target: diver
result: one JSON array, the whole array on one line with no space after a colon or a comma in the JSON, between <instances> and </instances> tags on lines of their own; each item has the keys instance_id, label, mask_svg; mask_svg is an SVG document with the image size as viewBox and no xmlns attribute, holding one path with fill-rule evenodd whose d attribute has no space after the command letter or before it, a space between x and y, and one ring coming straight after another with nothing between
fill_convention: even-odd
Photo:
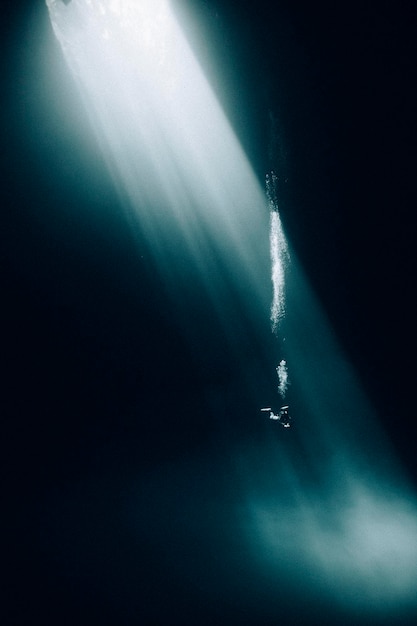
<instances>
[{"instance_id":1,"label":"diver","mask_svg":"<svg viewBox=\"0 0 417 626\"><path fill-rule=\"evenodd\" d=\"M262 408L261 411L265 412L269 412L269 419L277 421L285 428L290 428L292 419L289 413L289 406L285 405L280 408L277 414L274 413L270 407L266 408Z\"/></svg>"}]
</instances>

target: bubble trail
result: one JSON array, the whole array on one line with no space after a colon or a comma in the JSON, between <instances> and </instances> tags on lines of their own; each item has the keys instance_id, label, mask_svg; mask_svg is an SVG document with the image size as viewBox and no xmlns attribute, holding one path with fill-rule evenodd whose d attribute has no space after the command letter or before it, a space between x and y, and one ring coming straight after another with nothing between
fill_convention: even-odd
<instances>
[{"instance_id":1,"label":"bubble trail","mask_svg":"<svg viewBox=\"0 0 417 626\"><path fill-rule=\"evenodd\" d=\"M272 172L266 175L266 191L270 213L270 246L271 268L271 277L273 289L270 317L273 333L277 331L280 323L283 319L285 315L285 271L290 258L287 244L280 219L276 192L277 176Z\"/></svg>"}]
</instances>

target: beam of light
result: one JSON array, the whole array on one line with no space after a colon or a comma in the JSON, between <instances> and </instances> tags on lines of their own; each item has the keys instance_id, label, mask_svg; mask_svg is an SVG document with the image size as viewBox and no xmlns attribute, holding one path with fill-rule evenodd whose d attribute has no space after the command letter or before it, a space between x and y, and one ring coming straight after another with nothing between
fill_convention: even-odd
<instances>
[{"instance_id":1,"label":"beam of light","mask_svg":"<svg viewBox=\"0 0 417 626\"><path fill-rule=\"evenodd\" d=\"M296 594L300 586L325 605L337 606L344 615L351 615L352 623L361 623L362 619L379 617L398 619L417 615L415 584L417 577L417 505L415 493L361 388L356 376L331 331L328 321L292 253L292 266L287 282L287 312L285 320L285 349L291 364L291 391L289 401L295 426L287 431L278 430L278 438L259 447L249 443L236 452L238 470L244 481L245 504L242 509L242 523L259 570L279 593L284 579L288 594Z\"/></svg>"},{"instance_id":2,"label":"beam of light","mask_svg":"<svg viewBox=\"0 0 417 626\"><path fill-rule=\"evenodd\" d=\"M263 193L253 171L176 22L169 4L163 0L73 0L67 6L59 0L47 0L52 25L78 84L116 184L131 211L133 227L143 232L177 303L184 296L183 288L189 277L197 274L233 346L237 349L246 329L240 320L245 314L257 321L270 318L274 332L278 330L286 312L286 350L291 367L291 410L298 427L279 432L297 439L261 444L253 459L247 450L242 456L240 475L246 486L246 507L242 514L242 525L247 524L247 543L253 547L261 570L270 572L279 589L281 573L299 581L307 570L312 588L369 611L415 603L412 591L417 575L417 509L415 501L353 373L329 330L329 325L291 253L291 294L285 293L285 270L289 257L274 190L274 173L267 178L269 217ZM248 374L248 388L238 392L255 398L260 373L249 365L241 371ZM282 391L288 381L281 370ZM269 279L272 264L272 308ZM229 293L237 291L239 306Z\"/></svg>"},{"instance_id":3,"label":"beam of light","mask_svg":"<svg viewBox=\"0 0 417 626\"><path fill-rule=\"evenodd\" d=\"M227 322L226 309L236 307L230 293L230 284L245 304L245 315L264 316L269 307L270 289L268 285L268 215L264 194L241 147L185 39L166 0L107 0L73 0L67 7L59 0L47 0L53 28L79 86L116 183L132 215L132 227L144 234L174 300L179 301L178 292L187 281L188 274L197 275L229 339L233 341L241 315L238 308L232 325Z\"/></svg>"},{"instance_id":4,"label":"beam of light","mask_svg":"<svg viewBox=\"0 0 417 626\"><path fill-rule=\"evenodd\" d=\"M317 472L317 463L301 468L292 460L275 454L269 458L264 448L261 458L252 459L250 470L258 473L256 488L248 486L248 507L243 514L249 539L255 559L261 571L267 571L272 583L279 587L283 577L286 582L286 591L291 594L301 585L314 595L323 605L336 603L344 612L362 618L372 616L394 617L416 610L415 582L417 575L417 507L412 492L389 481L382 481L356 465L351 454L345 463L338 455L337 462L327 463L320 481L310 475ZM264 477L263 486L259 489L260 466L267 467L274 476ZM246 452L243 459L247 467L249 454Z\"/></svg>"}]
</instances>

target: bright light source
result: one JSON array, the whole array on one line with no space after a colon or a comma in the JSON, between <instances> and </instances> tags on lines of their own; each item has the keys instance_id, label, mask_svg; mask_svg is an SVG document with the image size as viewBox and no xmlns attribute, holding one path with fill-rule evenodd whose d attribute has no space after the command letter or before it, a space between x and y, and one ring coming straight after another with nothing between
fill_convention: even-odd
<instances>
[{"instance_id":1,"label":"bright light source","mask_svg":"<svg viewBox=\"0 0 417 626\"><path fill-rule=\"evenodd\" d=\"M270 292L268 281L269 272L268 215L264 194L228 122L177 24L167 1L161 0L135 2L126 0L73 0L67 7L59 0L47 0L52 24L71 68L78 81L93 123L120 192L134 212L136 226L144 232L169 284L178 266L196 268L219 317L225 322L224 307L228 292L227 281L231 281L244 300L249 314L268 315Z\"/></svg>"}]
</instances>

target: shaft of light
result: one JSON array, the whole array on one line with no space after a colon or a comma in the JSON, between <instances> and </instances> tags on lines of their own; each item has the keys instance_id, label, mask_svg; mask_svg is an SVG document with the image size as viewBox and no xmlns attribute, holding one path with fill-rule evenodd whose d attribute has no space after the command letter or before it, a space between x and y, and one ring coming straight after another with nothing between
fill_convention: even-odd
<instances>
[{"instance_id":1,"label":"shaft of light","mask_svg":"<svg viewBox=\"0 0 417 626\"><path fill-rule=\"evenodd\" d=\"M188 272L196 271L218 317L227 327L229 338L234 334L224 315L225 302L234 307L228 286L232 283L242 299L247 314L257 311L262 318L268 309L270 296L268 261L268 213L263 192L234 134L177 24L167 0L108 0L74 0L67 6L58 0L47 0L51 21L67 60L78 83L120 193L133 213L132 224L144 233L169 289L184 282Z\"/></svg>"},{"instance_id":2,"label":"shaft of light","mask_svg":"<svg viewBox=\"0 0 417 626\"><path fill-rule=\"evenodd\" d=\"M285 261L288 251L274 197L270 196L270 225L264 195L238 142L165 1L73 0L67 7L59 0L47 0L53 27L77 81L115 181L132 214L132 224L143 232L175 300L181 299L178 291L190 272L197 274L232 344L237 347L243 333L239 317L252 313L257 321L270 317L275 328L282 319ZM274 446L271 459L268 444L254 453L255 461L247 451L243 456L241 475L246 482L247 505L242 517L248 528L248 544L253 545L260 568L300 580L300 571L308 571L323 595L332 594L357 609L382 610L413 602L412 590L417 577L415 532L417 516L415 500L401 476L389 446L380 436L374 416L354 375L329 331L328 325L292 255L291 280L286 325L286 354L300 441L294 458L282 442ZM247 367L248 385L242 394L250 395L260 374ZM273 306L270 312L270 264L272 259ZM239 294L239 307L230 295L230 287ZM391 482L390 492L386 486L388 472Z\"/></svg>"}]
</instances>

